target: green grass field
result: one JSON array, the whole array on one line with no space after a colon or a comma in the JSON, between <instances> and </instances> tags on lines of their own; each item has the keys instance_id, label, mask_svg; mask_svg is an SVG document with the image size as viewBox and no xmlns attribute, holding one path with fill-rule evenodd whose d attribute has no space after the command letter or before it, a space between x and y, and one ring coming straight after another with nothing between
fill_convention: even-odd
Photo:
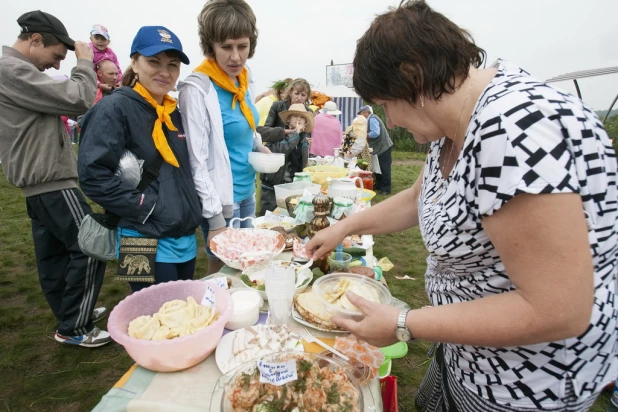
<instances>
[{"instance_id":1,"label":"green grass field","mask_svg":"<svg viewBox=\"0 0 618 412\"><path fill-rule=\"evenodd\" d=\"M39 288L30 228L30 221L26 213L25 201L21 191L7 184L4 174L0 172L0 411L86 411L91 409L133 363L121 346L113 343L97 349L89 349L60 345L54 340L55 320ZM419 307L427 303L424 287L425 258L427 254L418 229L412 229L405 232L377 237L374 253L379 258L388 256L395 266L391 271L384 273L394 296L406 301L413 307ZM414 410L414 397L418 386L429 363L426 354L430 344L426 342L415 342L409 346L409 356L394 362L393 373L398 379L399 407L402 412ZM412 184L420 172L422 155L407 153L393 153L393 193L399 192ZM129 293L128 285L113 280L114 265L112 261L108 267L97 305L111 308ZM196 277L204 275L207 262L204 253L199 251ZM592 410L596 412L604 412L608 397L604 395ZM393 277L407 275L416 280L398 280ZM384 197L378 196L375 201L380 202Z\"/></svg>"}]
</instances>

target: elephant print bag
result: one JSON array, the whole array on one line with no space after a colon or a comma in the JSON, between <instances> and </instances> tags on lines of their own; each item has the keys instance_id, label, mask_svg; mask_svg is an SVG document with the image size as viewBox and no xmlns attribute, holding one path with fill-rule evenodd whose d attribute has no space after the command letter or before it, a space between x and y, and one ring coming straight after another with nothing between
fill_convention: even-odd
<instances>
[{"instance_id":1,"label":"elephant print bag","mask_svg":"<svg viewBox=\"0 0 618 412\"><path fill-rule=\"evenodd\" d=\"M116 279L133 282L141 282L154 283L155 261L158 243L158 238L138 237L128 237L121 234L120 241L118 264L118 269Z\"/></svg>"}]
</instances>

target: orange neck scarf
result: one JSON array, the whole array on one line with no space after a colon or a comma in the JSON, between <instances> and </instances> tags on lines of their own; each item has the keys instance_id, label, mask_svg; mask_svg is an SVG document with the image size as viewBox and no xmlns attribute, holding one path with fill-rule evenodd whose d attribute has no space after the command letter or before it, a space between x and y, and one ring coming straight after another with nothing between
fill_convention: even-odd
<instances>
[{"instance_id":1,"label":"orange neck scarf","mask_svg":"<svg viewBox=\"0 0 618 412\"><path fill-rule=\"evenodd\" d=\"M164 123L170 131L177 131L177 129L172 122L170 115L175 111L177 104L176 100L167 95L164 96L163 105L159 105L157 101L153 98L147 89L138 82L137 81L133 89L151 105L151 106L155 108L158 117L156 121L152 132L152 136L155 146L165 161L170 164L176 167L180 166L173 152L170 147L162 126Z\"/></svg>"},{"instance_id":2,"label":"orange neck scarf","mask_svg":"<svg viewBox=\"0 0 618 412\"><path fill-rule=\"evenodd\" d=\"M207 58L193 71L202 73L208 76L215 84L234 95L232 103L232 110L235 109L237 100L239 102L241 111L247 120L251 128L255 131L256 129L253 113L245 99L248 88L248 71L244 67L238 77L239 81L239 86L236 86L234 82L229 77L219 66L216 62Z\"/></svg>"}]
</instances>

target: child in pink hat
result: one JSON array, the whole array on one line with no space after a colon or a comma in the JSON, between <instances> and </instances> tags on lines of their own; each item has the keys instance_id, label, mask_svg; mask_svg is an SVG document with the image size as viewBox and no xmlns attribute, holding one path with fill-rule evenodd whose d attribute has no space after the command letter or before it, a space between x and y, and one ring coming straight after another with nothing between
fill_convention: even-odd
<instances>
[{"instance_id":1,"label":"child in pink hat","mask_svg":"<svg viewBox=\"0 0 618 412\"><path fill-rule=\"evenodd\" d=\"M122 76L122 71L119 64L118 59L114 51L108 47L110 43L110 36L108 31L105 26L99 24L95 24L90 31L90 46L94 53L94 57L93 61L94 65L94 70L96 71L99 63L104 60L110 60L115 64L118 70L118 78L117 87L120 87ZM99 88L106 92L110 86L99 83Z\"/></svg>"}]
</instances>

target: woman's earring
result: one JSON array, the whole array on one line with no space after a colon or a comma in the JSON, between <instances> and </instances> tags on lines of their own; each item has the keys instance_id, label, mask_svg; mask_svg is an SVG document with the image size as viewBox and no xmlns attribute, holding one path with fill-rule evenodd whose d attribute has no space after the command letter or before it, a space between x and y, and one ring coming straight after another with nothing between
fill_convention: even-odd
<instances>
[{"instance_id":1,"label":"woman's earring","mask_svg":"<svg viewBox=\"0 0 618 412\"><path fill-rule=\"evenodd\" d=\"M421 96L421 106L424 107L424 96Z\"/></svg>"}]
</instances>

